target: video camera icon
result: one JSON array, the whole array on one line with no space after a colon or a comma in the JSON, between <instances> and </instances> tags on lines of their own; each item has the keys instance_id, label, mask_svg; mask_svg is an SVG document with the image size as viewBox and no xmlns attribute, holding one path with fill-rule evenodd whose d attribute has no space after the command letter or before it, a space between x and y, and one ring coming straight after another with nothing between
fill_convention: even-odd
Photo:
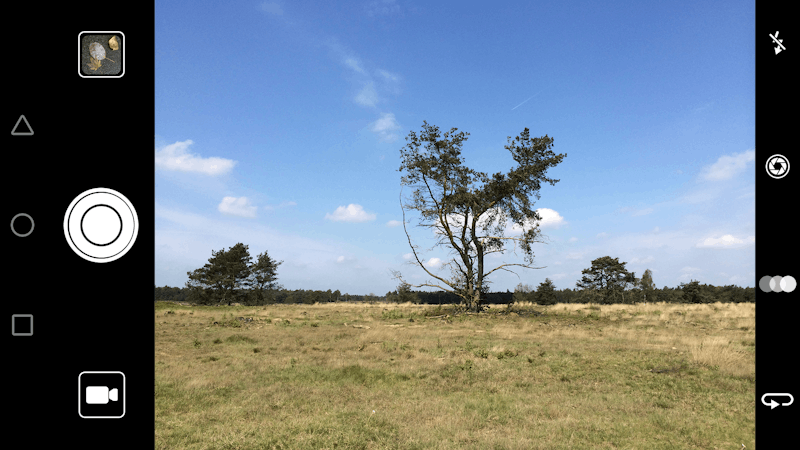
<instances>
[{"instance_id":1,"label":"video camera icon","mask_svg":"<svg viewBox=\"0 0 800 450\"><path fill-rule=\"evenodd\" d=\"M95 418L122 418L125 413L125 376L122 372L114 371L104 371L92 372L86 371L79 374L79 417L90 419Z\"/></svg>"},{"instance_id":2,"label":"video camera icon","mask_svg":"<svg viewBox=\"0 0 800 450\"><path fill-rule=\"evenodd\" d=\"M85 398L86 404L106 404L110 401L118 401L118 389L114 388L109 390L109 388L105 386L87 386L85 391L86 393Z\"/></svg>"}]
</instances>

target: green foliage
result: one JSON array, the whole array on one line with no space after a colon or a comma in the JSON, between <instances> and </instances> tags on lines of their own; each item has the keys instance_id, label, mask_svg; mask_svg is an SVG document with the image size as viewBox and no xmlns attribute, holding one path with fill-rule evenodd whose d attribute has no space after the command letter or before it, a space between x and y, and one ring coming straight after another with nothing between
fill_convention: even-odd
<instances>
[{"instance_id":1,"label":"green foliage","mask_svg":"<svg viewBox=\"0 0 800 450\"><path fill-rule=\"evenodd\" d=\"M535 302L535 294L532 287L530 285L520 283L516 286L511 300L515 303L528 302Z\"/></svg>"},{"instance_id":2,"label":"green foliage","mask_svg":"<svg viewBox=\"0 0 800 450\"><path fill-rule=\"evenodd\" d=\"M518 353L512 350L508 349L507 349L502 352L499 352L496 356L498 360L503 360L501 359L507 358L514 357L518 355Z\"/></svg>"},{"instance_id":3,"label":"green foliage","mask_svg":"<svg viewBox=\"0 0 800 450\"><path fill-rule=\"evenodd\" d=\"M642 296L642 301L648 301L652 302L655 301L654 290L655 292L655 285L652 278L652 272L650 269L646 269L642 277L639 281L639 286L641 290Z\"/></svg>"},{"instance_id":4,"label":"green foliage","mask_svg":"<svg viewBox=\"0 0 800 450\"><path fill-rule=\"evenodd\" d=\"M681 287L683 292L683 298L684 302L689 303L709 303L714 301L700 286L698 281L693 281L687 284L681 283Z\"/></svg>"},{"instance_id":5,"label":"green foliage","mask_svg":"<svg viewBox=\"0 0 800 450\"><path fill-rule=\"evenodd\" d=\"M402 311L398 310L390 310L386 311L383 311L381 315L381 319L384 320L397 320L402 319L405 317Z\"/></svg>"},{"instance_id":6,"label":"green foliage","mask_svg":"<svg viewBox=\"0 0 800 450\"><path fill-rule=\"evenodd\" d=\"M418 304L421 302L419 295L411 290L411 285L402 281L394 292L391 291L386 293L385 300L388 302L403 303L408 302Z\"/></svg>"},{"instance_id":7,"label":"green foliage","mask_svg":"<svg viewBox=\"0 0 800 450\"><path fill-rule=\"evenodd\" d=\"M254 344L258 342L254 339L247 336L242 335L238 334L234 334L226 338L225 341L229 343L235 343L233 344L242 343Z\"/></svg>"},{"instance_id":8,"label":"green foliage","mask_svg":"<svg viewBox=\"0 0 800 450\"><path fill-rule=\"evenodd\" d=\"M544 282L540 283L537 289L535 297L537 303L541 305L551 305L557 303L557 297L555 294L555 287L552 281L547 277Z\"/></svg>"},{"instance_id":9,"label":"green foliage","mask_svg":"<svg viewBox=\"0 0 800 450\"><path fill-rule=\"evenodd\" d=\"M607 297L603 297L604 292L598 289L553 289L552 293L557 303L601 303L605 302L618 303L627 303L643 301L654 302L680 303L691 301L693 297L684 295L687 286L655 288L648 295L641 287L641 280L637 280L637 287L627 290L616 290ZM736 286L712 286L694 282L700 302L709 303L718 302L726 303L755 302L755 287L744 288ZM449 292L435 291L413 291L412 294L419 298L420 304L442 305L435 308L426 310L420 315L433 316L458 313L451 305L460 303L459 297ZM324 303L335 298L338 291L287 290L279 289L272 293L273 302L280 304L312 303L316 300ZM542 304L542 300L537 296L538 292L525 292L532 289L529 285L519 284L514 292L494 292L486 293L483 302L490 304L507 304L513 301L528 301ZM192 314L193 306L176 305L173 301L154 301L154 310L160 314ZM367 296L344 294L339 294L339 301L365 301ZM397 301L395 292L389 292L386 297L371 296L372 301ZM215 308L227 311L230 307L213 299L207 304L213 304ZM190 288L184 288L172 298L185 298L189 296ZM168 290L172 292L179 288L156 287L156 296L161 291ZM546 292L547 279L538 288ZM240 323L231 323L225 322L225 326L239 326ZM689 287L687 292L691 294L695 291L695 287ZM247 291L247 298L254 298L252 292Z\"/></svg>"}]
</instances>

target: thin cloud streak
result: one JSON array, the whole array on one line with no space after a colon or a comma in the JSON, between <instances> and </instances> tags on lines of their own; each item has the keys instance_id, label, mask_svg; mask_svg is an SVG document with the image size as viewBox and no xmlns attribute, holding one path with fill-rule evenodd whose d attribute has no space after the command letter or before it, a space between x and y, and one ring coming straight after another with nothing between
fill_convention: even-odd
<instances>
[{"instance_id":1,"label":"thin cloud streak","mask_svg":"<svg viewBox=\"0 0 800 450\"><path fill-rule=\"evenodd\" d=\"M538 95L540 92L541 94L541 89L538 93L533 96L532 96L518 105L513 108L512 108L511 112L512 111L516 109L520 106L527 102Z\"/></svg>"}]
</instances>

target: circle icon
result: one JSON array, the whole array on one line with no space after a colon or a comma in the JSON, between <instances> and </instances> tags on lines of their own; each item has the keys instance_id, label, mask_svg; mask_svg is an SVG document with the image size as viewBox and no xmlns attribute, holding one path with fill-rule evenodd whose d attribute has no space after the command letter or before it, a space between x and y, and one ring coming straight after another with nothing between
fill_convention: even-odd
<instances>
[{"instance_id":1,"label":"circle icon","mask_svg":"<svg viewBox=\"0 0 800 450\"><path fill-rule=\"evenodd\" d=\"M764 276L760 279L759 284L760 289L764 292L771 292L770 283L770 281L772 277L767 275L768 276Z\"/></svg>"},{"instance_id":2,"label":"circle icon","mask_svg":"<svg viewBox=\"0 0 800 450\"><path fill-rule=\"evenodd\" d=\"M106 188L96 188L85 191L73 199L65 214L64 221L64 231L66 240L74 252L84 259L96 263L103 263L115 261L127 253L133 245L138 235L138 219L135 209L128 199L119 192Z\"/></svg>"},{"instance_id":3,"label":"circle icon","mask_svg":"<svg viewBox=\"0 0 800 450\"><path fill-rule=\"evenodd\" d=\"M784 292L793 292L797 285L795 278L791 276L784 276L780 282L780 286Z\"/></svg>"},{"instance_id":4,"label":"circle icon","mask_svg":"<svg viewBox=\"0 0 800 450\"><path fill-rule=\"evenodd\" d=\"M19 213L12 218L11 222L11 226L12 232L16 235L20 237L26 237L32 233L34 228L34 222L31 216L27 214L23 213ZM14 224L17 219L22 217L26 218L31 221L31 226L27 233L23 234L20 233L15 229Z\"/></svg>"},{"instance_id":5,"label":"circle icon","mask_svg":"<svg viewBox=\"0 0 800 450\"><path fill-rule=\"evenodd\" d=\"M778 154L773 154L767 161L766 165L766 169L768 173L771 177L776 179L780 179L784 177L788 174L790 167L788 159L782 155Z\"/></svg>"}]
</instances>

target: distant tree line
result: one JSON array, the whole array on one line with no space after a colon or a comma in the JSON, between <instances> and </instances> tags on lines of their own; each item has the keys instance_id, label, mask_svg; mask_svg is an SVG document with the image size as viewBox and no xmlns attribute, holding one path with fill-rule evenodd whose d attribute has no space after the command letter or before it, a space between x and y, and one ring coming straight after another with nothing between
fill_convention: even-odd
<instances>
[{"instance_id":1,"label":"distant tree line","mask_svg":"<svg viewBox=\"0 0 800 450\"><path fill-rule=\"evenodd\" d=\"M559 303L633 304L643 302L696 303L731 302L735 303L748 302L755 302L755 288L744 288L732 285L721 287L703 284L693 280L688 283L681 283L676 289L665 286L661 289L656 288L652 278L652 273L648 268L641 278L636 278L635 274L624 269L626 262L619 262L618 258L606 256L592 260L592 267L582 270L583 276L576 284L576 289L556 290L551 280L547 278L535 289L528 285L520 284L516 287L514 294L514 302L526 301L545 305Z\"/></svg>"},{"instance_id":2,"label":"distant tree line","mask_svg":"<svg viewBox=\"0 0 800 450\"><path fill-rule=\"evenodd\" d=\"M258 257L256 263L251 263L247 246L239 243L227 251L212 252L212 257L204 267L188 273L190 280L184 288L155 286L155 300L182 302L204 305L213 305L238 303L251 306L274 304L308 304L330 302L386 302L428 304L458 304L463 300L459 295L444 291L412 291L410 285L403 282L395 290L379 296L372 293L365 295L343 294L338 290L287 290L277 283L277 268L281 263L270 258L266 251ZM632 304L643 302L663 302L672 303L755 302L755 288L744 288L732 285L720 287L695 282L681 283L678 287L657 289L649 269L639 278L625 269L625 262L606 256L592 260L592 267L582 270L583 276L576 284L576 289L556 290L551 279L547 278L536 288L520 283L513 292L482 293L481 303L498 305L516 302L531 302L543 305L562 303Z\"/></svg>"},{"instance_id":3,"label":"distant tree line","mask_svg":"<svg viewBox=\"0 0 800 450\"><path fill-rule=\"evenodd\" d=\"M372 294L363 295L349 294L341 294L339 290L282 290L274 291L271 298L260 300L254 297L245 300L240 304L253 306L272 304L308 304L330 302L391 302L402 303L408 301L418 304L458 304L461 299L454 294L442 291L408 291L414 299L400 300L397 291L391 291L383 296ZM645 301L645 293L640 289L635 288L625 292L625 303L629 304L645 302L690 303L711 303L715 302L732 303L755 302L755 288L744 288L732 285L719 287L693 281L675 288L666 287L653 289ZM543 291L531 290L529 286L523 285L527 287L527 292L518 288L513 292L486 293L484 303L491 305L503 305L513 302L531 302L543 305L559 303L587 303L586 293L580 290L567 288L562 290ZM176 287L155 287L155 300L196 303L190 299L188 290ZM608 304L624 302L620 301L600 302Z\"/></svg>"}]
</instances>

